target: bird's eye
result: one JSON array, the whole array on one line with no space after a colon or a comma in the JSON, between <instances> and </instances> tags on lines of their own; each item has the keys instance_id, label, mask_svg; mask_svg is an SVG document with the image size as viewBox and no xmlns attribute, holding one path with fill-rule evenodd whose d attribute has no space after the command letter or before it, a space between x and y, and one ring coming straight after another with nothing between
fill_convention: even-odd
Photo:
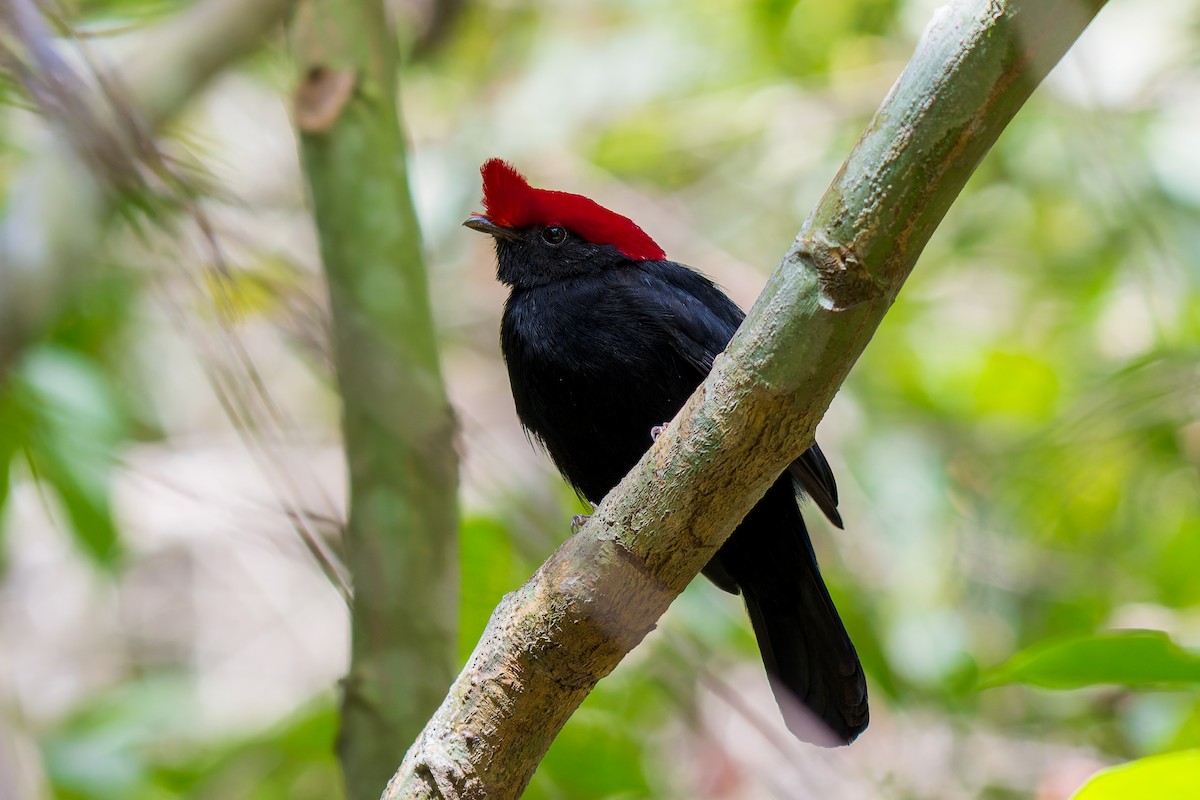
<instances>
[{"instance_id":1,"label":"bird's eye","mask_svg":"<svg viewBox=\"0 0 1200 800\"><path fill-rule=\"evenodd\" d=\"M564 228L557 226L550 226L543 229L541 233L541 237L545 243L554 246L562 244L567 239L567 232Z\"/></svg>"}]
</instances>

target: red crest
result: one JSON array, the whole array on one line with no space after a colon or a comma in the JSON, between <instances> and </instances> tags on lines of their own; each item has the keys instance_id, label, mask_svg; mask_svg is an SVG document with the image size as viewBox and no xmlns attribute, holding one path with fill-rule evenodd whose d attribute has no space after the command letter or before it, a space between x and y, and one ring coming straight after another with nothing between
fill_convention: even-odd
<instances>
[{"instance_id":1,"label":"red crest","mask_svg":"<svg viewBox=\"0 0 1200 800\"><path fill-rule=\"evenodd\" d=\"M531 187L524 177L506 162L493 157L480 168L483 179L483 202L487 216L493 223L504 227L517 228L535 225L564 227L589 243L612 245L629 258L636 260L662 260L666 258L665 252L633 221L604 207L581 195Z\"/></svg>"}]
</instances>

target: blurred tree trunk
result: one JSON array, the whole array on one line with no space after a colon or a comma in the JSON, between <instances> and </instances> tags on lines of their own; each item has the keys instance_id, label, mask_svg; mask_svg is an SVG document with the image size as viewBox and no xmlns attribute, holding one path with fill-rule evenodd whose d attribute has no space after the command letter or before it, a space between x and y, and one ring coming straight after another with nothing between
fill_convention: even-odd
<instances>
[{"instance_id":1,"label":"blurred tree trunk","mask_svg":"<svg viewBox=\"0 0 1200 800\"><path fill-rule=\"evenodd\" d=\"M1098 12L1105 0L964 0L939 10L912 58L800 233L710 376L630 474L608 495L584 529L559 548L524 587L503 599L459 679L405 758L389 786L385 798L517 798L560 729L593 687L638 643L785 467L811 444L816 425L895 298L926 243L984 155L1026 99Z\"/></svg>"},{"instance_id":2,"label":"blurred tree trunk","mask_svg":"<svg viewBox=\"0 0 1200 800\"><path fill-rule=\"evenodd\" d=\"M302 76L295 103L303 166L310 186L331 305L336 370L343 406L343 433L350 488L346 558L353 578L351 666L344 684L339 751L349 800L378 798L399 757L443 697L454 676L458 593L455 420L443 388L418 227L408 186L405 145L397 104L398 48L381 0L317 0L302 6L294 27L294 47Z\"/></svg>"}]
</instances>

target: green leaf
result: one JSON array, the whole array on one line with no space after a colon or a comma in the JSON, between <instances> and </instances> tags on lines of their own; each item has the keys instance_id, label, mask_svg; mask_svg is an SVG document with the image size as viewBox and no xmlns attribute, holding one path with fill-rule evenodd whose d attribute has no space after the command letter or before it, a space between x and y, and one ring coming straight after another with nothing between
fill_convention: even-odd
<instances>
[{"instance_id":1,"label":"green leaf","mask_svg":"<svg viewBox=\"0 0 1200 800\"><path fill-rule=\"evenodd\" d=\"M1164 632L1148 630L1128 630L1102 633L1097 635L1036 645L1015 655L1005 664L987 673L981 681L981 688L1020 683L1052 689L1072 689L1101 684L1113 684L1146 689L1170 689L1200 685L1200 656L1178 646Z\"/></svg>"},{"instance_id":2,"label":"green leaf","mask_svg":"<svg viewBox=\"0 0 1200 800\"><path fill-rule=\"evenodd\" d=\"M1135 800L1139 798L1200 798L1200 750L1188 750L1141 759L1097 772L1074 796L1071 800Z\"/></svg>"},{"instance_id":3,"label":"green leaf","mask_svg":"<svg viewBox=\"0 0 1200 800\"><path fill-rule=\"evenodd\" d=\"M4 510L10 490L10 478L11 466L19 447L19 440L12 432L21 430L21 421L19 412L4 394L0 391L0 574L3 574L5 561L4 557L3 542L4 526L2 522L4 518Z\"/></svg>"},{"instance_id":4,"label":"green leaf","mask_svg":"<svg viewBox=\"0 0 1200 800\"><path fill-rule=\"evenodd\" d=\"M96 562L107 567L114 566L120 553L116 526L112 516L109 496L114 450L124 436L126 423L102 369L92 358L62 347L42 346L30 351L19 366L12 389L24 421L23 446L36 477L55 491L61 501L77 543Z\"/></svg>"}]
</instances>

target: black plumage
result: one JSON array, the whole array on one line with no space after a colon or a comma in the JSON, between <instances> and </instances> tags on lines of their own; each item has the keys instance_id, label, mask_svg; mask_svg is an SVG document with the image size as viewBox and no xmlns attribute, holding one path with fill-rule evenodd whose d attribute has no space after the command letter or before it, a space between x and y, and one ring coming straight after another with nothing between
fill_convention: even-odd
<instances>
[{"instance_id":1,"label":"black plumage","mask_svg":"<svg viewBox=\"0 0 1200 800\"><path fill-rule=\"evenodd\" d=\"M465 224L495 236L499 278L511 287L501 323L501 344L520 421L543 445L564 477L588 500L598 504L652 444L651 429L671 419L703 379L743 319L743 312L707 278L676 262L632 258L617 245L586 241L560 224L505 226L479 214ZM723 590L742 593L774 691L789 726L798 737L823 744L847 744L865 729L868 719L865 679L857 655L824 585L796 497L806 493L839 528L836 484L825 457L815 443L775 482L703 571ZM825 723L816 726L791 698Z\"/></svg>"}]
</instances>

